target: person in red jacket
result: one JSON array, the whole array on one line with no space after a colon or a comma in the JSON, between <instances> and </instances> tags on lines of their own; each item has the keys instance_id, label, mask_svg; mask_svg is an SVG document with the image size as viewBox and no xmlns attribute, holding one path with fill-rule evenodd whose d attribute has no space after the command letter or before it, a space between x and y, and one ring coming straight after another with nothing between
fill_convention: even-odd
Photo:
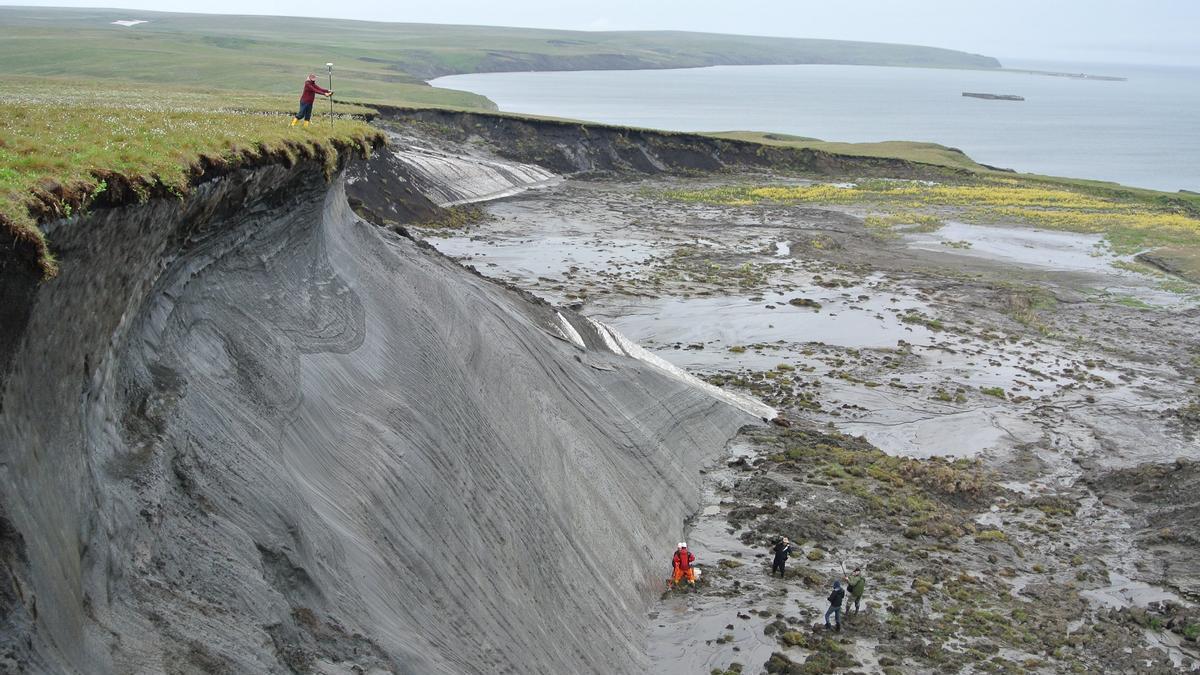
<instances>
[{"instance_id":1,"label":"person in red jacket","mask_svg":"<svg viewBox=\"0 0 1200 675\"><path fill-rule=\"evenodd\" d=\"M307 78L304 84L300 100L299 110L292 121L290 126L295 126L297 122L303 120L305 127L309 126L315 95L319 94L327 97L332 96L333 91L324 89L317 84L315 74L310 73Z\"/></svg>"},{"instance_id":2,"label":"person in red jacket","mask_svg":"<svg viewBox=\"0 0 1200 675\"><path fill-rule=\"evenodd\" d=\"M685 542L680 542L672 560L673 564L673 569L672 584L677 584L681 581L686 578L689 584L695 585L695 571L692 566L695 561L695 555L688 550Z\"/></svg>"}]
</instances>

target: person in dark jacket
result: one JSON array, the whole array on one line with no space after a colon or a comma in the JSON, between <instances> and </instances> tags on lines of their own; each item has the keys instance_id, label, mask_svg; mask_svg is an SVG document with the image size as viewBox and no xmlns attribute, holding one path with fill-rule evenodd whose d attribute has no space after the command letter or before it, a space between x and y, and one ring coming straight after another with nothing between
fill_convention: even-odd
<instances>
[{"instance_id":1,"label":"person in dark jacket","mask_svg":"<svg viewBox=\"0 0 1200 675\"><path fill-rule=\"evenodd\" d=\"M292 121L290 126L295 126L299 121L303 120L305 128L309 126L315 97L318 94L328 97L333 95L333 91L322 88L316 82L316 74L310 73L305 82L301 94L299 110Z\"/></svg>"},{"instance_id":2,"label":"person in dark jacket","mask_svg":"<svg viewBox=\"0 0 1200 675\"><path fill-rule=\"evenodd\" d=\"M777 542L772 549L774 555L771 572L773 577L777 570L781 578L785 576L785 563L792 551L792 547L787 537L783 537L781 541Z\"/></svg>"},{"instance_id":3,"label":"person in dark jacket","mask_svg":"<svg viewBox=\"0 0 1200 675\"><path fill-rule=\"evenodd\" d=\"M678 584L685 578L690 585L695 585L695 572L693 565L696 559L695 555L688 550L685 542L680 542L672 559L673 572L672 579L672 585Z\"/></svg>"},{"instance_id":4,"label":"person in dark jacket","mask_svg":"<svg viewBox=\"0 0 1200 675\"><path fill-rule=\"evenodd\" d=\"M841 612L841 605L846 592L842 589L840 581L835 580L833 584L833 589L831 593L828 597L829 607L824 616L826 629L832 628L829 621L831 613L834 617L836 622L836 630L840 632L841 628L840 616Z\"/></svg>"}]
</instances>

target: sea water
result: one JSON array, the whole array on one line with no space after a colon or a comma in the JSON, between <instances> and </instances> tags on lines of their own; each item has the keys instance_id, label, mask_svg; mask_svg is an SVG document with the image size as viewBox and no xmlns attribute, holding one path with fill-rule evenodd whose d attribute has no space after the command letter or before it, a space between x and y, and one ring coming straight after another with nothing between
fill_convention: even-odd
<instances>
[{"instance_id":1,"label":"sea water","mask_svg":"<svg viewBox=\"0 0 1200 675\"><path fill-rule=\"evenodd\" d=\"M766 66L725 66L691 69L622 71L529 72L458 75L433 80L435 86L466 90L490 97L502 110L678 131L764 131L851 142L894 140L929 141L961 149L978 162L1025 172L1105 180L1164 190L1200 190L1200 68L1078 64L1052 64L1006 61L1007 67L1126 77L1125 81L1065 78L1019 72L828 65ZM1020 95L1025 101L997 101L961 97L962 91Z\"/></svg>"}]
</instances>

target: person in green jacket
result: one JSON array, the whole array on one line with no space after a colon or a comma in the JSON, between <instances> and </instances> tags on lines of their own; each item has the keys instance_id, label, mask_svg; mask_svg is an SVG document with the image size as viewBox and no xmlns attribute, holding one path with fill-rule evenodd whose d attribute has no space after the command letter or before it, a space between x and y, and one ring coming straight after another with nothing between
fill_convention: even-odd
<instances>
[{"instance_id":1,"label":"person in green jacket","mask_svg":"<svg viewBox=\"0 0 1200 675\"><path fill-rule=\"evenodd\" d=\"M846 591L846 615L850 613L851 605L852 601L855 615L859 612L861 600L865 590L865 578L860 567L856 567L849 576L845 578Z\"/></svg>"}]
</instances>

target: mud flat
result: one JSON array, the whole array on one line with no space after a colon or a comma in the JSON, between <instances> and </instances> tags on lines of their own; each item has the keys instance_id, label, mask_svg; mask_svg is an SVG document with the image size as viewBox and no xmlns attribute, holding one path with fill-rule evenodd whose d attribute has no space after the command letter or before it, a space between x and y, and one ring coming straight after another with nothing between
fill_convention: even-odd
<instances>
[{"instance_id":1,"label":"mud flat","mask_svg":"<svg viewBox=\"0 0 1200 675\"><path fill-rule=\"evenodd\" d=\"M706 572L695 594L669 594L649 616L648 652L659 672L763 672L984 672L1170 672L1197 669L1198 579L1195 487L1200 349L1188 336L1200 334L1197 288L1144 273L1096 237L1010 225L947 224L933 231L873 232L854 206L720 205L681 202L665 196L681 185L720 184L720 178L579 179L490 205L485 220L468 228L421 231L433 245L481 271L614 326L655 353L721 387L756 395L792 418L793 427L746 432L731 445L728 461L709 468L705 503L689 534ZM867 609L839 634L812 628L830 583L844 563L868 568ZM767 546L782 534L801 544L786 584L767 577Z\"/></svg>"}]
</instances>

